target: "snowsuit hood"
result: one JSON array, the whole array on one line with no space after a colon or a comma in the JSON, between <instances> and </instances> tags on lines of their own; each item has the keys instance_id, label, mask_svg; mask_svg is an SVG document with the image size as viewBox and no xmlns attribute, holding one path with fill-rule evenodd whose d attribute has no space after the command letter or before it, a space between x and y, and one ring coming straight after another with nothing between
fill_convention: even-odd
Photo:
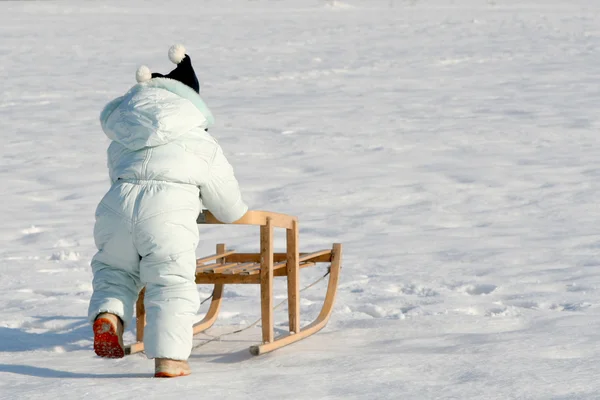
<instances>
[{"instance_id":1,"label":"snowsuit hood","mask_svg":"<svg viewBox=\"0 0 600 400\"><path fill-rule=\"evenodd\" d=\"M123 96L117 98L107 104L101 113L100 120L103 131L110 139L119 143L131 150L139 150L144 148L160 146L171 142L195 128L205 129L214 124L214 117L200 96L192 89L178 81L166 78L155 78L148 81L135 85Z\"/></svg>"}]
</instances>

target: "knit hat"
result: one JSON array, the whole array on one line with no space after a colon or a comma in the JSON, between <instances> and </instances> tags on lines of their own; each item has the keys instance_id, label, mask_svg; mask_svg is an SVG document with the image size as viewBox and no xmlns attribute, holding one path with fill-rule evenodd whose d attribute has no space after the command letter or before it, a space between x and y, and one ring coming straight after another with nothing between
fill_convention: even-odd
<instances>
[{"instance_id":1,"label":"knit hat","mask_svg":"<svg viewBox=\"0 0 600 400\"><path fill-rule=\"evenodd\" d=\"M200 89L197 77L191 63L191 58L186 54L184 46L180 44L175 44L169 50L168 55L170 60L178 66L167 75L165 75L158 73L152 73L148 67L144 65L139 67L136 73L136 78L137 82L141 83L157 77L162 77L176 80L188 86L198 93Z\"/></svg>"}]
</instances>

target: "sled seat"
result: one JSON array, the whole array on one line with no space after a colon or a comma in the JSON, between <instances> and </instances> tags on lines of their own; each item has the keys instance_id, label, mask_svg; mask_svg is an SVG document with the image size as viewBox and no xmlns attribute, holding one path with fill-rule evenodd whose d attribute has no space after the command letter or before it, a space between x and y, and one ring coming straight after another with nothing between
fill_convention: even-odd
<instances>
[{"instance_id":1,"label":"sled seat","mask_svg":"<svg viewBox=\"0 0 600 400\"><path fill-rule=\"evenodd\" d=\"M235 262L232 260L252 260L261 258L259 254L247 253L243 253L239 254L234 251L229 251L222 254L217 254L201 259L197 260L196 277L196 283L215 283L216 280L220 283L260 283L260 279L261 265L259 261L249 261ZM317 262L331 262L331 249L310 253L300 253L298 259L299 269L315 266ZM273 275L276 277L283 276L287 276L287 253L273 253ZM232 275L239 275L249 277L245 279ZM219 262L209 263L206 262L219 259Z\"/></svg>"},{"instance_id":2,"label":"sled seat","mask_svg":"<svg viewBox=\"0 0 600 400\"><path fill-rule=\"evenodd\" d=\"M225 244L217 244L215 254L196 259L196 284L214 284L211 303L205 317L194 326L194 335L204 331L212 326L217 318L221 303L224 284L258 284L261 288L262 343L249 349L252 354L257 355L265 353L295 342L311 335L322 329L328 321L333 308L341 266L341 244L335 243L332 248L306 253L299 253L299 240L298 219L293 216L264 211L248 211L243 217L231 225L256 225L260 227L260 251L256 253L240 253L227 249ZM305 327L300 328L300 286L299 273L301 269L314 266L320 263L329 263L329 281L322 310L316 320ZM274 338L273 303L273 281L275 277L287 277L289 332L279 337ZM145 324L144 291L142 289L136 305L137 322L136 327L136 343L126 347L127 355L143 351L143 332ZM275 228L286 229L286 252L274 253L273 239ZM198 217L197 224L223 224L207 211L203 211Z\"/></svg>"}]
</instances>

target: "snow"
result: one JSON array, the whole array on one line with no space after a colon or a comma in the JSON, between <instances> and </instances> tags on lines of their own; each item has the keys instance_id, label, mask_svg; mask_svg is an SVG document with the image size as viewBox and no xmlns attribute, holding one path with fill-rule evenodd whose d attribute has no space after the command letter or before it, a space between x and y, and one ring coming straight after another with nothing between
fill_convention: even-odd
<instances>
[{"instance_id":1,"label":"snow","mask_svg":"<svg viewBox=\"0 0 600 400\"><path fill-rule=\"evenodd\" d=\"M384 399L600 399L600 274L598 105L600 101L600 4L595 0L451 0L244 1L166 2L133 0L128 2L0 2L0 74L2 85L0 103L0 203L0 399L126 399L141 395L147 398ZM207 343L207 339L251 325L259 316L258 288L244 285L226 287L223 312L215 327L199 338L191 358L193 376L171 380L152 380L153 363L140 354L115 361L95 357L86 312L91 290L90 259L95 251L92 233L95 206L108 187L105 153L108 140L101 132L97 118L103 105L135 84L135 71L142 63L163 74L173 69L166 52L173 43L184 43L200 78L202 95L218 119L213 131L235 168L246 200L254 208L299 215L302 251L318 250L339 241L344 244L343 268L334 313L326 329L308 339L258 358L250 355L247 348L261 339L259 326ZM246 227L202 227L198 256L209 254L220 241L241 251L257 250L256 230ZM309 323L319 312L327 284L321 283L303 293L302 322ZM303 269L302 287L319 278L324 270ZM285 329L286 311L282 306L276 313L277 328ZM277 281L276 303L284 299L284 283ZM210 294L209 286L198 286L202 299Z\"/></svg>"}]
</instances>

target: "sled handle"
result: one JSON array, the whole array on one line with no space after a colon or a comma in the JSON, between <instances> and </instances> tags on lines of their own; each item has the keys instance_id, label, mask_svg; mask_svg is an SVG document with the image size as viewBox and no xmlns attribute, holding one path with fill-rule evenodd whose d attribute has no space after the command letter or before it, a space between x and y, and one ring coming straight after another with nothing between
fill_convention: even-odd
<instances>
[{"instance_id":1,"label":"sled handle","mask_svg":"<svg viewBox=\"0 0 600 400\"><path fill-rule=\"evenodd\" d=\"M254 210L250 210L241 218L230 224L245 225L253 225L266 226L268 218L270 218L272 226L279 228L292 229L295 221L296 225L298 221L297 217L284 214L265 211ZM225 224L220 221L208 210L202 210L197 219L197 224Z\"/></svg>"}]
</instances>

